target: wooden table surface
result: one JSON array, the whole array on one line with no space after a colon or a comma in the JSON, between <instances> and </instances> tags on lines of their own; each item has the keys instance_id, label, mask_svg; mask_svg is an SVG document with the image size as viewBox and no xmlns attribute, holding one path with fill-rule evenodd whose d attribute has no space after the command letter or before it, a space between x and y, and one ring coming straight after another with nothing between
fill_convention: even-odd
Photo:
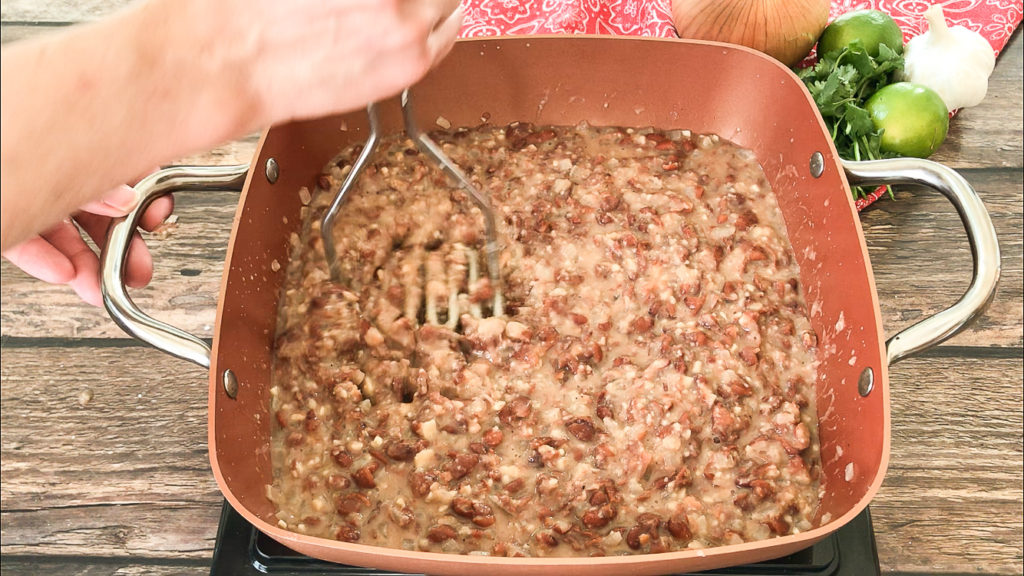
<instances>
[{"instance_id":1,"label":"wooden table surface","mask_svg":"<svg viewBox=\"0 0 1024 576\"><path fill-rule=\"evenodd\" d=\"M209 468L206 440L206 372L127 338L102 311L79 303L68 289L38 283L4 261L2 265L2 441L0 549L3 574L137 574L203 573L209 570L222 499ZM891 372L893 454L885 483L872 504L881 567L888 574L1022 574L1022 209L1022 42L1019 30L997 63L986 101L954 118L948 140L933 158L960 171L978 189L995 223L1002 249L1002 279L995 299L985 316L966 332L921 355L895 365ZM969 248L955 212L942 197L924 190L902 190L861 214L889 333L951 304L967 287L972 267ZM210 338L229 230L238 195L233 193L184 193L177 195L178 228L168 237L151 242L158 269L151 287L134 292L134 298L145 311L200 336ZM2 2L2 41L7 42L105 14L128 0L44 3L26 0ZM225 164L248 162L255 147L255 136L188 158L180 163Z\"/></svg>"}]
</instances>

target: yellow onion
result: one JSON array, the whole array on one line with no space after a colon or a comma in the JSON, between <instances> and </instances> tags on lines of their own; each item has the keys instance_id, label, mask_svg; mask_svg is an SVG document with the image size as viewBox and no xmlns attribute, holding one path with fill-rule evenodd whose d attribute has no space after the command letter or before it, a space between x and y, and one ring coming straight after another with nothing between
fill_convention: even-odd
<instances>
[{"instance_id":1,"label":"yellow onion","mask_svg":"<svg viewBox=\"0 0 1024 576\"><path fill-rule=\"evenodd\" d=\"M830 0L672 0L673 19L679 36L685 38L725 42L743 45L763 52L777 59L788 66L793 66L805 58L828 22Z\"/></svg>"}]
</instances>

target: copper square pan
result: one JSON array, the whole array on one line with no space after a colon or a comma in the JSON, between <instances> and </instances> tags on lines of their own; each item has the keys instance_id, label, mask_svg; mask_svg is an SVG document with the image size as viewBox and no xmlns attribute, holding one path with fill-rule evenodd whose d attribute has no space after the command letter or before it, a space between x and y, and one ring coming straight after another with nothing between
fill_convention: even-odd
<instances>
[{"instance_id":1,"label":"copper square pan","mask_svg":"<svg viewBox=\"0 0 1024 576\"><path fill-rule=\"evenodd\" d=\"M460 41L442 64L413 89L421 125L428 126L441 116L456 127L527 121L535 124L645 126L718 134L755 151L778 198L796 254L822 356L821 379L816 383L824 490L815 530L765 541L661 554L596 558L499 558L406 551L309 537L278 528L264 487L271 482L269 380L278 296L289 256L289 236L299 228L300 186L314 187L322 169L344 146L366 139L367 121L363 112L274 127L264 134L251 166L164 171L139 184L149 199L176 188L244 187L234 224L220 298L212 355L202 341L141 315L131 303L120 280L127 239L139 212L113 229L104 262L104 299L113 318L131 333L166 350L210 368L209 446L212 468L223 493L235 509L260 530L297 551L325 560L392 570L446 574L652 574L702 570L778 557L806 547L844 525L866 506L882 482L890 453L888 363L947 338L978 314L991 297L998 274L998 249L988 216L974 192L955 172L923 160L842 164L815 107L800 81L783 65L755 51L731 45L677 40L600 37L518 37ZM912 182L930 185L949 196L964 218L976 257L976 279L956 306L903 332L887 345L883 337L879 307L864 238L848 186L847 176L860 182ZM384 131L401 129L398 103L382 104Z\"/></svg>"}]
</instances>

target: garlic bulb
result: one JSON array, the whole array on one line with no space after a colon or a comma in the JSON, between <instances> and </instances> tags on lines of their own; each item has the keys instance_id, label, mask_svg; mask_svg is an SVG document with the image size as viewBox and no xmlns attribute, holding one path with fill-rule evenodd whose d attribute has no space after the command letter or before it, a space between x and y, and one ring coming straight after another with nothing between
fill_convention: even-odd
<instances>
[{"instance_id":1,"label":"garlic bulb","mask_svg":"<svg viewBox=\"0 0 1024 576\"><path fill-rule=\"evenodd\" d=\"M827 23L831 0L672 0L672 13L677 32L681 38L707 40L740 44L764 52L789 66L793 66L806 57Z\"/></svg>"},{"instance_id":2,"label":"garlic bulb","mask_svg":"<svg viewBox=\"0 0 1024 576\"><path fill-rule=\"evenodd\" d=\"M930 26L928 31L910 40L906 46L905 55L904 79L927 86L939 94L950 112L959 108L974 106L982 101L987 91L988 79L994 68L995 58L991 45L979 34L961 26L947 27L942 9L939 5L931 5L924 14Z\"/></svg>"}]
</instances>

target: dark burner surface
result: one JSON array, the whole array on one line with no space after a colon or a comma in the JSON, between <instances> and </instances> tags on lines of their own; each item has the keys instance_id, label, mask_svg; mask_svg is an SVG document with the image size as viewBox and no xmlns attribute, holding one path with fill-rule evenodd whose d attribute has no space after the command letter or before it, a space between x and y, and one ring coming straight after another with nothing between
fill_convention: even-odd
<instances>
[{"instance_id":1,"label":"dark burner surface","mask_svg":"<svg viewBox=\"0 0 1024 576\"><path fill-rule=\"evenodd\" d=\"M318 574L357 576L398 576L398 573L328 563L301 555L285 547L258 531L224 502L210 576L242 576L268 574L284 576ZM777 575L800 576L866 576L881 575L869 509L865 510L837 532L815 545L786 557L767 562L698 573L704 575L761 576Z\"/></svg>"}]
</instances>

